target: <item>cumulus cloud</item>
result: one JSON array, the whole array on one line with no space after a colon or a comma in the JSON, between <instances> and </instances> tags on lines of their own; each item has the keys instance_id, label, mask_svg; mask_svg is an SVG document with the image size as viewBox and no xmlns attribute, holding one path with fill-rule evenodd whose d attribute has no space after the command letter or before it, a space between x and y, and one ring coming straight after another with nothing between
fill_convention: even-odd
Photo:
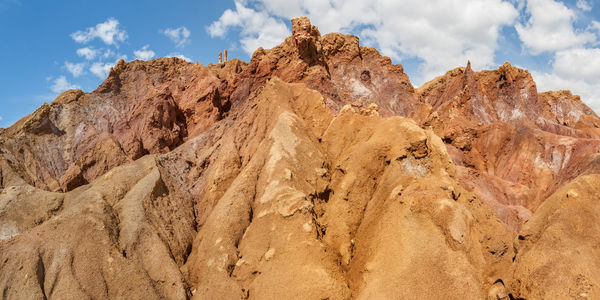
<instances>
[{"instance_id":1,"label":"cumulus cloud","mask_svg":"<svg viewBox=\"0 0 600 300\"><path fill-rule=\"evenodd\" d=\"M68 72L69 72L74 76L72 77L77 77L81 76L84 72L85 67L85 63L77 63L65 62L65 64L64 65Z\"/></svg>"},{"instance_id":2,"label":"cumulus cloud","mask_svg":"<svg viewBox=\"0 0 600 300\"><path fill-rule=\"evenodd\" d=\"M578 8L584 11L591 11L592 9L592 5L588 2L585 0L578 0L576 4L577 8Z\"/></svg>"},{"instance_id":3,"label":"cumulus cloud","mask_svg":"<svg viewBox=\"0 0 600 300\"><path fill-rule=\"evenodd\" d=\"M365 24L370 27L362 31L362 35L374 45L381 49L383 53L397 59L410 58L416 58L422 60L422 79L428 80L454 67L465 64L467 60L471 60L474 68L481 68L494 66L494 55L501 28L506 25L511 25L519 14L511 3L499 0L484 0L480 1L470 0L462 1L460 6L453 1L439 0L423 2L412 0L407 0L400 4L395 1L380 1L379 5L374 8L374 14L382 17L382 21L376 21L372 24Z\"/></svg>"},{"instance_id":4,"label":"cumulus cloud","mask_svg":"<svg viewBox=\"0 0 600 300\"><path fill-rule=\"evenodd\" d=\"M166 57L175 57L179 58L188 62L189 62L193 61L191 59L187 57L182 54L178 53L171 53L165 56Z\"/></svg>"},{"instance_id":5,"label":"cumulus cloud","mask_svg":"<svg viewBox=\"0 0 600 300\"><path fill-rule=\"evenodd\" d=\"M93 27L90 27L85 30L80 30L70 35L72 39L78 43L84 44L89 42L97 38L102 40L105 44L118 46L118 42L124 42L127 38L127 34L125 30L121 29L119 25L119 21L113 18L109 18L107 21L98 24Z\"/></svg>"},{"instance_id":6,"label":"cumulus cloud","mask_svg":"<svg viewBox=\"0 0 600 300\"><path fill-rule=\"evenodd\" d=\"M209 34L213 37L222 37L232 28L241 28L240 41L242 47L245 52L250 54L259 47L271 48L282 42L291 33L287 26L281 21L271 16L265 11L258 11L245 6L241 1L235 1L235 10L227 9L218 20L212 23L207 29Z\"/></svg>"},{"instance_id":7,"label":"cumulus cloud","mask_svg":"<svg viewBox=\"0 0 600 300\"><path fill-rule=\"evenodd\" d=\"M595 44L597 37L595 31L600 34L600 23L594 20L584 29L576 29L574 25L578 20L578 15L561 2L550 0L528 0L526 11L530 15L526 24L519 24L515 26L525 49L535 55L545 52L553 53L552 69L548 72L531 70L532 75L537 84L538 91L559 90L569 90L581 96L583 102L596 111L600 111L600 60L600 49L589 46ZM589 2L581 0L576 3L577 8L583 11L588 11L592 9Z\"/></svg>"},{"instance_id":8,"label":"cumulus cloud","mask_svg":"<svg viewBox=\"0 0 600 300\"><path fill-rule=\"evenodd\" d=\"M540 91L567 89L581 96L583 102L598 112L600 112L600 49L594 48L576 48L556 52L554 60L552 72L541 72L531 71Z\"/></svg>"},{"instance_id":9,"label":"cumulus cloud","mask_svg":"<svg viewBox=\"0 0 600 300\"><path fill-rule=\"evenodd\" d=\"M591 83L600 83L600 49L596 48L581 48L577 49L572 49L556 52L553 66L554 72L561 77L568 78L579 79Z\"/></svg>"},{"instance_id":10,"label":"cumulus cloud","mask_svg":"<svg viewBox=\"0 0 600 300\"><path fill-rule=\"evenodd\" d=\"M578 31L574 29L573 22L576 18L576 14L561 2L550 0L527 0L526 12L530 15L526 23L522 24L517 24L515 27L522 42L524 47L532 54L536 55L548 51L556 51L585 45L596 41L596 35L588 31Z\"/></svg>"},{"instance_id":11,"label":"cumulus cloud","mask_svg":"<svg viewBox=\"0 0 600 300\"><path fill-rule=\"evenodd\" d=\"M588 27L588 30L596 31L600 36L600 22L593 20Z\"/></svg>"},{"instance_id":12,"label":"cumulus cloud","mask_svg":"<svg viewBox=\"0 0 600 300\"><path fill-rule=\"evenodd\" d=\"M69 82L68 81L65 76L61 76L54 80L54 81L50 88L54 93L60 93L70 89L80 89L80 86L73 84Z\"/></svg>"},{"instance_id":13,"label":"cumulus cloud","mask_svg":"<svg viewBox=\"0 0 600 300\"><path fill-rule=\"evenodd\" d=\"M83 57L88 60L92 60L98 55L100 50L97 50L91 47L83 47L85 48L80 48L76 50L77 55L81 57Z\"/></svg>"},{"instance_id":14,"label":"cumulus cloud","mask_svg":"<svg viewBox=\"0 0 600 300\"><path fill-rule=\"evenodd\" d=\"M115 58L118 60L121 59L127 59L127 55L119 53L116 52L111 49L106 49L100 56L99 54L99 58L106 60L106 59Z\"/></svg>"},{"instance_id":15,"label":"cumulus cloud","mask_svg":"<svg viewBox=\"0 0 600 300\"><path fill-rule=\"evenodd\" d=\"M429 1L413 0L378 0L370 1L356 0L340 1L332 0L324 1L280 0L255 0L253 1L236 2L236 11L226 10L218 20L209 26L208 30L211 36L223 36L233 27L239 27L242 31L242 46L249 54L259 46L270 47L282 41L290 33L279 18L287 19L300 15L307 15L314 24L318 25L322 33L343 31L356 33L370 45L377 47L385 54L397 60L416 59L422 61L422 78L431 78L459 65L464 65L469 58L475 68L494 66L494 54L502 27L513 24L518 15L518 11L513 4L502 0L463 0L458 6L456 1L448 0L433 0Z\"/></svg>"},{"instance_id":16,"label":"cumulus cloud","mask_svg":"<svg viewBox=\"0 0 600 300\"><path fill-rule=\"evenodd\" d=\"M141 60L148 60L152 59L155 55L155 52L149 49L149 45L146 45L141 48L142 49L136 50L134 52L135 58Z\"/></svg>"},{"instance_id":17,"label":"cumulus cloud","mask_svg":"<svg viewBox=\"0 0 600 300\"><path fill-rule=\"evenodd\" d=\"M183 47L190 43L189 36L190 38L191 32L184 26L180 27L172 29L170 28L158 31L163 34L173 41L176 45L178 47Z\"/></svg>"},{"instance_id":18,"label":"cumulus cloud","mask_svg":"<svg viewBox=\"0 0 600 300\"><path fill-rule=\"evenodd\" d=\"M591 83L573 78L565 78L553 73L531 71L532 75L540 92L552 90L569 90L576 94L581 96L582 101L598 113L600 113L600 96L597 94L600 89L600 82Z\"/></svg>"},{"instance_id":19,"label":"cumulus cloud","mask_svg":"<svg viewBox=\"0 0 600 300\"><path fill-rule=\"evenodd\" d=\"M91 65L90 70L91 73L95 75L99 78L101 79L105 79L108 75L111 69L115 64L116 63L111 63L95 62L95 63Z\"/></svg>"}]
</instances>

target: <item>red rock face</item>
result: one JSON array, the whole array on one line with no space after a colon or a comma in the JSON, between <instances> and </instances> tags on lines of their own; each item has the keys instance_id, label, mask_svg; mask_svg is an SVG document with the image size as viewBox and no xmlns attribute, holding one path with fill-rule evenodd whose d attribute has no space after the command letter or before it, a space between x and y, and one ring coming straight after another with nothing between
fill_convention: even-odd
<instances>
[{"instance_id":1,"label":"red rock face","mask_svg":"<svg viewBox=\"0 0 600 300\"><path fill-rule=\"evenodd\" d=\"M355 103L361 105L376 103L379 107L379 112L385 116L398 115L421 120L429 113L429 106L420 101L401 65L394 65L388 57L381 56L377 50L359 45L359 39L354 36L332 33L321 36L317 28L306 18L297 18L292 20L293 34L280 45L268 50L260 48L254 53L248 67L238 77L232 89L239 89L235 92L231 92L233 104L263 85L269 78L278 77L287 82L303 82L310 88L317 90L325 97L327 106L334 112L338 112L345 104Z\"/></svg>"},{"instance_id":2,"label":"red rock face","mask_svg":"<svg viewBox=\"0 0 600 300\"><path fill-rule=\"evenodd\" d=\"M420 87L418 91L424 101L432 105L434 112L425 124L433 126L436 133L446 141L449 152L458 166L463 184L497 212L501 219L515 229L528 219L538 206L561 185L584 173L597 173L597 155L600 151L600 118L576 96L567 91L538 94L534 81L527 71L516 68L507 63L497 70L491 71L473 72L470 67L456 69Z\"/></svg>"},{"instance_id":3,"label":"red rock face","mask_svg":"<svg viewBox=\"0 0 600 300\"><path fill-rule=\"evenodd\" d=\"M220 97L220 90L226 89L229 81L247 65L239 60L232 60L225 64L205 67L174 58L164 58L148 62L135 61L130 63L120 62L113 68L104 83L91 93L86 93L76 90L66 91L50 104L46 104L36 111L2 132L0 143L3 179L1 186L23 181L43 189L53 191L66 191L89 182L115 167L148 154L166 153L190 138L204 132L213 124L223 118L230 106L227 98Z\"/></svg>"}]
</instances>

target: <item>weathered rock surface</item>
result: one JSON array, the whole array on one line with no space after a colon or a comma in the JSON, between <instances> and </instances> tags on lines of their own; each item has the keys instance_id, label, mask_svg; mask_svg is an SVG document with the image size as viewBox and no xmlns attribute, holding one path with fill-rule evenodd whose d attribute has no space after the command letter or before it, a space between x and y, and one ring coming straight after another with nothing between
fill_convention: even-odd
<instances>
[{"instance_id":1,"label":"weathered rock surface","mask_svg":"<svg viewBox=\"0 0 600 300\"><path fill-rule=\"evenodd\" d=\"M527 71L513 67L508 62L497 70L477 72L472 71L470 67L456 69L420 87L418 91L424 101L432 105L433 112L425 124L433 127L435 132L444 140L454 161L459 167L459 176L463 185L496 211L503 221L517 229L527 220L540 204L559 187L582 174L600 174L599 162L600 144L600 118L576 96L567 91L542 93L538 95L535 83Z\"/></svg>"},{"instance_id":2,"label":"weathered rock surface","mask_svg":"<svg viewBox=\"0 0 600 300\"><path fill-rule=\"evenodd\" d=\"M336 116L330 113L321 94L300 84L288 84L276 78L266 83L259 94L241 106L219 125L160 157L148 156L108 172L91 183L67 193L51 193L27 185L5 188L1 198L3 216L2 269L19 276L4 277L0 289L15 297L24 289L33 297L90 297L94 298L137 297L144 294L169 298L182 298L189 294L197 298L240 298L297 297L342 299L346 298L403 297L416 294L454 298L482 298L497 264L510 261L509 246L512 237L495 215L458 185L455 169L441 140L430 131L423 130L412 120L399 117L381 118L375 105L359 111L348 105ZM485 230L491 229L498 234L484 240ZM135 287L120 283L126 275ZM506 252L494 257L487 248ZM423 271L434 267L440 270L434 274ZM61 280L62 272L72 274Z\"/></svg>"},{"instance_id":3,"label":"weathered rock surface","mask_svg":"<svg viewBox=\"0 0 600 300\"><path fill-rule=\"evenodd\" d=\"M0 140L0 187L6 187L22 181L39 188L51 191L67 191L87 183L115 167L139 158L147 154L156 154L168 152L189 138L199 134L224 117L230 106L227 98L220 97L219 90L224 88L233 75L242 70L246 64L238 60L230 60L227 65L206 67L189 63L176 58L163 58L148 62L135 61L130 63L120 62L113 68L105 82L92 93L84 93L78 90L66 91L50 104L45 104L33 113L2 132Z\"/></svg>"},{"instance_id":4,"label":"weathered rock surface","mask_svg":"<svg viewBox=\"0 0 600 300\"><path fill-rule=\"evenodd\" d=\"M174 190L154 156L145 156L135 162L113 169L90 184L66 193L54 193L40 190L28 185L14 186L1 190L0 199L0 287L4 299L105 299L109 298L180 299L186 297L188 290L178 266L184 262L196 232L191 197L183 192Z\"/></svg>"},{"instance_id":5,"label":"weathered rock surface","mask_svg":"<svg viewBox=\"0 0 600 300\"><path fill-rule=\"evenodd\" d=\"M560 188L540 206L528 223L524 225L518 239L518 254L515 259L513 280L509 283L516 297L536 299L595 299L600 297L600 274L598 266L600 265L600 242L597 237L600 232L600 225L596 221L600 216L600 210L598 204L600 197L600 175L586 175L578 178Z\"/></svg>"},{"instance_id":6,"label":"weathered rock surface","mask_svg":"<svg viewBox=\"0 0 600 300\"><path fill-rule=\"evenodd\" d=\"M474 72L469 67L456 69L414 90L402 68L373 49L360 46L356 37L338 34L323 35L307 18L292 19L293 35L272 50L258 49L248 64L237 60L205 67L173 58L119 63L95 92L68 91L9 128L0 131L0 289L3 299L188 299L582 299L599 297L597 205L600 177L600 118L574 95L565 91L539 94L529 73L506 64L497 70Z\"/></svg>"}]
</instances>

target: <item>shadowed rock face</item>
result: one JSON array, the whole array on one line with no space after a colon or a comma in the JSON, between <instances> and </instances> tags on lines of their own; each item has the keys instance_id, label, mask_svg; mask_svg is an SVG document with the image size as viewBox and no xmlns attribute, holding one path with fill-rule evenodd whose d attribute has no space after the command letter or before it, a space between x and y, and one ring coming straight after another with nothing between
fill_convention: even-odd
<instances>
[{"instance_id":1,"label":"shadowed rock face","mask_svg":"<svg viewBox=\"0 0 600 300\"><path fill-rule=\"evenodd\" d=\"M565 91L539 94L529 73L506 64L495 71L473 72L469 67L455 69L415 90L401 68L373 49L360 46L356 37L338 34L321 35L307 18L292 19L293 35L272 50L258 49L248 64L237 60L206 67L172 58L116 64L106 81L94 92L68 91L9 128L0 130L0 289L3 298L54 299L110 298L209 299L478 299L598 297L597 236L595 225L600 165L600 119L576 97Z\"/></svg>"}]
</instances>

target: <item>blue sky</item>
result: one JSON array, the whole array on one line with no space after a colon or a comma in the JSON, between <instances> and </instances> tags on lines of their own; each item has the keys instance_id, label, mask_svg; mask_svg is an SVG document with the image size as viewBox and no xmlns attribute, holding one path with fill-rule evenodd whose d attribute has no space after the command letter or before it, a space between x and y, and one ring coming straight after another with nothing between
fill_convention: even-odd
<instances>
[{"instance_id":1,"label":"blue sky","mask_svg":"<svg viewBox=\"0 0 600 300\"><path fill-rule=\"evenodd\" d=\"M325 33L334 31L359 35L362 43L379 49L396 63L402 63L414 84L419 85L452 68L465 65L469 58L475 69L495 68L506 61L531 71L541 91L552 89L570 89L581 95L583 100L599 112L600 104L600 2L596 0L462 0L433 0L425 2L420 0L332 0L326 1L272 0L199 1L59 1L0 0L0 128L9 126L45 102L50 102L63 90L76 87L90 92L99 85L110 68L120 57L128 61L168 56L178 56L205 64L216 62L217 53L226 47L231 55L247 61L255 48L261 46L268 48L280 43L291 31L289 18L305 14Z\"/></svg>"}]
</instances>

